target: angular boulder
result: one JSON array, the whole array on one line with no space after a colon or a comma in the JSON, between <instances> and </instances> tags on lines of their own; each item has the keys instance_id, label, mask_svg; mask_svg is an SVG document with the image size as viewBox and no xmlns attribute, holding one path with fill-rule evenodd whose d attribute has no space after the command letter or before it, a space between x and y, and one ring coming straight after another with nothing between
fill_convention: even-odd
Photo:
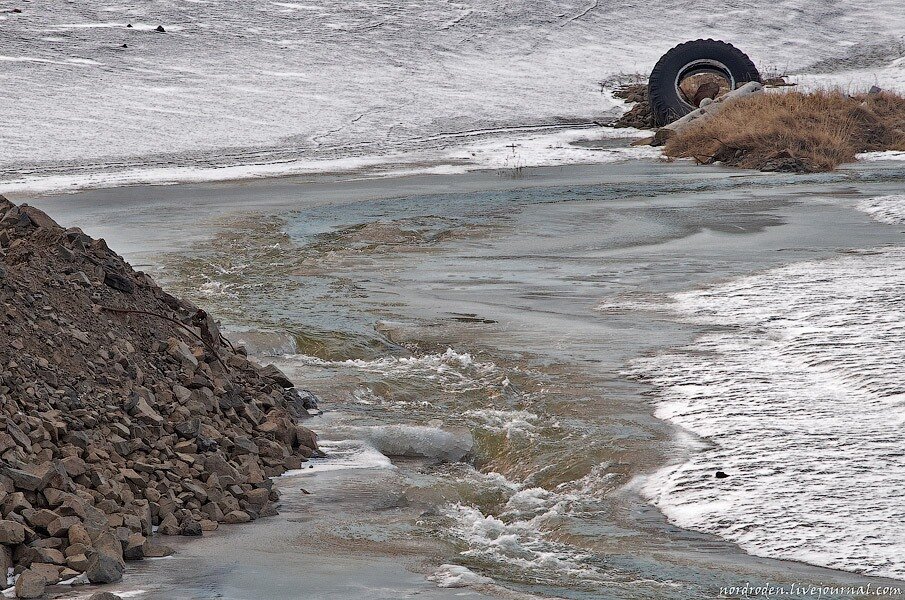
<instances>
[{"instance_id":1,"label":"angular boulder","mask_svg":"<svg viewBox=\"0 0 905 600\"><path fill-rule=\"evenodd\" d=\"M44 576L30 569L26 569L18 577L15 584L15 594L17 598L29 599L40 598L44 593L47 582Z\"/></svg>"}]
</instances>

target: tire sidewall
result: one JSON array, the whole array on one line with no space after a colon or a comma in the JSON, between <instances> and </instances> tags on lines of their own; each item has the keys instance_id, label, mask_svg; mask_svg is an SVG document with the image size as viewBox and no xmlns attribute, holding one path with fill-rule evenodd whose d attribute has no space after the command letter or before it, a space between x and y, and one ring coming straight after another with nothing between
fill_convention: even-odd
<instances>
[{"instance_id":1,"label":"tire sidewall","mask_svg":"<svg viewBox=\"0 0 905 600\"><path fill-rule=\"evenodd\" d=\"M680 96L677 87L677 78L689 64L698 61L713 61L724 66L730 76L734 89L750 81L760 81L760 75L751 60L742 52L730 44L714 40L699 40L678 45L662 56L652 71L648 86L648 92L655 121L658 126L662 126L690 112L693 108Z\"/></svg>"}]
</instances>

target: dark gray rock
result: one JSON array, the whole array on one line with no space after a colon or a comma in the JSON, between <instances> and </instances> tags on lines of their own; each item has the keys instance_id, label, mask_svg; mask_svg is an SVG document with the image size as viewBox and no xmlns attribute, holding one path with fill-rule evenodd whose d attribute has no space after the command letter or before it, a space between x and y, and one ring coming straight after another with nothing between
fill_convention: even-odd
<instances>
[{"instance_id":1,"label":"dark gray rock","mask_svg":"<svg viewBox=\"0 0 905 600\"><path fill-rule=\"evenodd\" d=\"M230 391L218 397L218 403L221 410L237 409L245 404L245 400L234 391Z\"/></svg>"},{"instance_id":2,"label":"dark gray rock","mask_svg":"<svg viewBox=\"0 0 905 600\"><path fill-rule=\"evenodd\" d=\"M110 592L96 592L87 599L90 600L123 600L122 597Z\"/></svg>"},{"instance_id":3,"label":"dark gray rock","mask_svg":"<svg viewBox=\"0 0 905 600\"><path fill-rule=\"evenodd\" d=\"M111 271L105 271L104 284L123 293L132 294L134 293L134 283L124 276L118 273Z\"/></svg>"},{"instance_id":4,"label":"dark gray rock","mask_svg":"<svg viewBox=\"0 0 905 600\"><path fill-rule=\"evenodd\" d=\"M0 221L1 225L14 227L26 227L33 226L33 223L26 213L22 211L19 207L13 206L12 208L8 209Z\"/></svg>"},{"instance_id":5,"label":"dark gray rock","mask_svg":"<svg viewBox=\"0 0 905 600\"><path fill-rule=\"evenodd\" d=\"M124 544L123 553L124 560L139 560L144 558L144 547L147 539L142 535L138 533L131 533Z\"/></svg>"},{"instance_id":6,"label":"dark gray rock","mask_svg":"<svg viewBox=\"0 0 905 600\"><path fill-rule=\"evenodd\" d=\"M199 435L200 431L201 421L197 417L174 425L174 429L179 436L185 439L194 439Z\"/></svg>"},{"instance_id":7,"label":"dark gray rock","mask_svg":"<svg viewBox=\"0 0 905 600\"><path fill-rule=\"evenodd\" d=\"M121 580L125 567L124 561L119 557L102 549L92 552L89 558L89 564L85 573L91 583L113 583Z\"/></svg>"},{"instance_id":8,"label":"dark gray rock","mask_svg":"<svg viewBox=\"0 0 905 600\"><path fill-rule=\"evenodd\" d=\"M296 418L301 418L309 416L309 410L317 410L320 399L314 394L307 390L302 390L293 388L285 390L284 397L293 413Z\"/></svg>"},{"instance_id":9,"label":"dark gray rock","mask_svg":"<svg viewBox=\"0 0 905 600\"><path fill-rule=\"evenodd\" d=\"M202 533L202 528L200 523L193 519L186 519L182 524L180 528L180 534L184 536L201 536L203 532Z\"/></svg>"},{"instance_id":10,"label":"dark gray rock","mask_svg":"<svg viewBox=\"0 0 905 600\"><path fill-rule=\"evenodd\" d=\"M3 473L13 481L14 486L18 489L33 491L39 491L45 487L45 483L42 477L33 474L23 470L11 468L4 468Z\"/></svg>"},{"instance_id":11,"label":"dark gray rock","mask_svg":"<svg viewBox=\"0 0 905 600\"><path fill-rule=\"evenodd\" d=\"M15 584L15 596L18 598L24 598L29 599L40 598L44 593L47 582L46 578L35 571L28 569L21 573Z\"/></svg>"},{"instance_id":12,"label":"dark gray rock","mask_svg":"<svg viewBox=\"0 0 905 600\"><path fill-rule=\"evenodd\" d=\"M7 424L7 431L12 437L18 445L24 448L27 448L31 446L31 440L14 422L10 421Z\"/></svg>"},{"instance_id":13,"label":"dark gray rock","mask_svg":"<svg viewBox=\"0 0 905 600\"><path fill-rule=\"evenodd\" d=\"M165 545L146 543L144 550L144 556L147 558L158 558L172 555L175 551L170 547Z\"/></svg>"},{"instance_id":14,"label":"dark gray rock","mask_svg":"<svg viewBox=\"0 0 905 600\"><path fill-rule=\"evenodd\" d=\"M197 447L199 452L211 452L216 451L219 446L217 442L211 438L199 435L196 439Z\"/></svg>"},{"instance_id":15,"label":"dark gray rock","mask_svg":"<svg viewBox=\"0 0 905 600\"><path fill-rule=\"evenodd\" d=\"M246 454L259 454L259 447L250 439L246 437L236 437L233 441L234 446L233 453L237 455Z\"/></svg>"},{"instance_id":16,"label":"dark gray rock","mask_svg":"<svg viewBox=\"0 0 905 600\"><path fill-rule=\"evenodd\" d=\"M271 380L277 384L285 388L291 388L295 387L294 384L279 368L272 364L265 366L261 371L261 374L265 377Z\"/></svg>"},{"instance_id":17,"label":"dark gray rock","mask_svg":"<svg viewBox=\"0 0 905 600\"><path fill-rule=\"evenodd\" d=\"M0 544L9 545L13 546L24 542L26 538L25 526L17 522L9 520L0 520Z\"/></svg>"}]
</instances>

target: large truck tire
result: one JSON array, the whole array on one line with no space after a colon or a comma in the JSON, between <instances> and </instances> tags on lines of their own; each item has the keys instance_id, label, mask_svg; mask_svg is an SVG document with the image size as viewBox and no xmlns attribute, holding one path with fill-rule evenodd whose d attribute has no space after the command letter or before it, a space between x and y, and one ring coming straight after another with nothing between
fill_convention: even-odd
<instances>
[{"instance_id":1,"label":"large truck tire","mask_svg":"<svg viewBox=\"0 0 905 600\"><path fill-rule=\"evenodd\" d=\"M748 82L755 81L760 82L760 74L748 56L730 44L712 39L700 39L675 46L659 59L650 76L648 87L648 95L655 124L662 127L687 114L696 108L686 97L680 88L682 81L693 76L706 73L714 74L726 80L731 91Z\"/></svg>"}]
</instances>

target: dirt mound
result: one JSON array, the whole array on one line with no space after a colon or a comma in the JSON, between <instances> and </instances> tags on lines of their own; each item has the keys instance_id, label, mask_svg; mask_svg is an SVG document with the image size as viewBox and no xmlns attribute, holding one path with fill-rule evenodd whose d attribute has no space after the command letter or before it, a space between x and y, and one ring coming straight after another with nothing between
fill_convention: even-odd
<instances>
[{"instance_id":1,"label":"dirt mound","mask_svg":"<svg viewBox=\"0 0 905 600\"><path fill-rule=\"evenodd\" d=\"M242 523L273 513L278 495L269 478L296 467L318 450L314 433L296 423L313 404L310 394L300 395L275 367L257 366L222 338L213 319L191 304L168 295L145 274L134 270L100 240L94 240L77 229L63 229L38 209L17 206L0 196L0 499L0 569L13 568L30 594L43 585L79 575L95 583L119 580L126 560L166 554L169 550L150 541L156 526L163 535L200 535L222 523Z\"/></svg>"},{"instance_id":2,"label":"dirt mound","mask_svg":"<svg viewBox=\"0 0 905 600\"><path fill-rule=\"evenodd\" d=\"M701 163L721 162L731 166L769 171L812 172L828 171L843 163L854 162L858 153L872 151L905 150L905 96L880 91L852 96L838 91L821 91L812 93L789 92L762 94L734 101L700 124L688 126L669 139L665 147L666 156L677 158L692 158Z\"/></svg>"}]
</instances>

